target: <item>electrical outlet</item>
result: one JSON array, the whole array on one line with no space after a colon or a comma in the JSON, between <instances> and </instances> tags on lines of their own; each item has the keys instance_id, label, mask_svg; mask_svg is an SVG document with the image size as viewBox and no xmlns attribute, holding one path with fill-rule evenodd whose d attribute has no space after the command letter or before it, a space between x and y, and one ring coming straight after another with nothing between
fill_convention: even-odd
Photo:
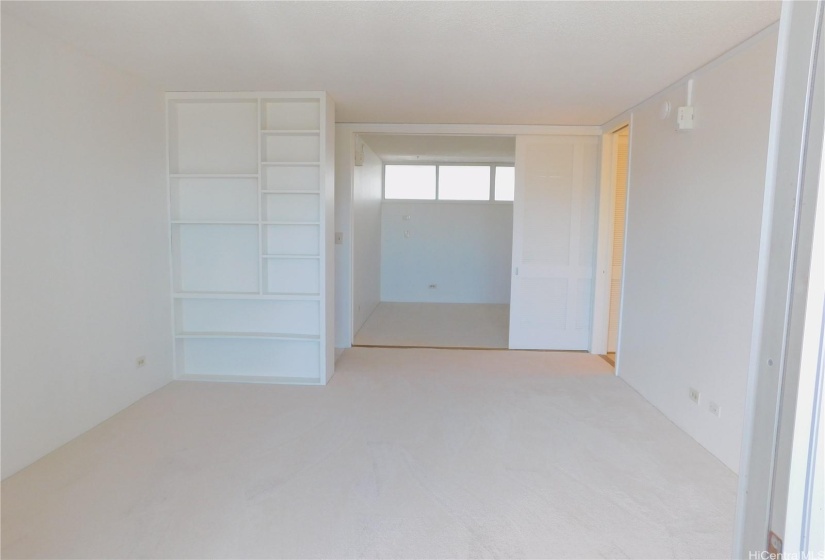
<instances>
[{"instance_id":1,"label":"electrical outlet","mask_svg":"<svg viewBox=\"0 0 825 560\"><path fill-rule=\"evenodd\" d=\"M693 388L689 388L689 395L688 395L691 401L698 405L700 404L701 394L698 390Z\"/></svg>"},{"instance_id":2,"label":"electrical outlet","mask_svg":"<svg viewBox=\"0 0 825 560\"><path fill-rule=\"evenodd\" d=\"M431 289L437 289L437 284L429 284L428 288Z\"/></svg>"},{"instance_id":3,"label":"electrical outlet","mask_svg":"<svg viewBox=\"0 0 825 560\"><path fill-rule=\"evenodd\" d=\"M710 400L708 407L709 412L717 417L721 417L721 407L718 403L711 401Z\"/></svg>"},{"instance_id":4,"label":"electrical outlet","mask_svg":"<svg viewBox=\"0 0 825 560\"><path fill-rule=\"evenodd\" d=\"M770 531L768 541L768 549L769 557L774 558L778 558L782 556L783 544L782 539L772 531Z\"/></svg>"},{"instance_id":5,"label":"electrical outlet","mask_svg":"<svg viewBox=\"0 0 825 560\"><path fill-rule=\"evenodd\" d=\"M137 358L136 357L135 364L137 368L139 368L144 367L146 363L146 360L145 356L141 356Z\"/></svg>"}]
</instances>

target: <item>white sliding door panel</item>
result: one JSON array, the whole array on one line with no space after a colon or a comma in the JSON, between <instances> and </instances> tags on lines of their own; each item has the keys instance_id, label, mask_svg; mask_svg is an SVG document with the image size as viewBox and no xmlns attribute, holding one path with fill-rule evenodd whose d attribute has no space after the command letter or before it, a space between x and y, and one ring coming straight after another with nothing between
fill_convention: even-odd
<instances>
[{"instance_id":1,"label":"white sliding door panel","mask_svg":"<svg viewBox=\"0 0 825 560\"><path fill-rule=\"evenodd\" d=\"M513 269L511 292L510 349L525 349L586 350L589 341L593 268L597 153L597 139L593 137L562 137L518 136L516 146L516 185L514 208Z\"/></svg>"}]
</instances>

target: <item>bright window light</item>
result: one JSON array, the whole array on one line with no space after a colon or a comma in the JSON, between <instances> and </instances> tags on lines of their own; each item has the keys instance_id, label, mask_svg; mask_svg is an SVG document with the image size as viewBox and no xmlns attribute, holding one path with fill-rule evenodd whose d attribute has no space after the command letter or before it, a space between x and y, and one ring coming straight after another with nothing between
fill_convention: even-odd
<instances>
[{"instance_id":1,"label":"bright window light","mask_svg":"<svg viewBox=\"0 0 825 560\"><path fill-rule=\"evenodd\" d=\"M495 195L494 200L499 201L514 201L514 167L499 167L497 166L495 170Z\"/></svg>"},{"instance_id":2,"label":"bright window light","mask_svg":"<svg viewBox=\"0 0 825 560\"><path fill-rule=\"evenodd\" d=\"M462 166L446 165L439 167L439 200L448 200L477 201L490 199L490 166Z\"/></svg>"},{"instance_id":3,"label":"bright window light","mask_svg":"<svg viewBox=\"0 0 825 560\"><path fill-rule=\"evenodd\" d=\"M436 168L432 165L385 165L385 199L394 199L436 200Z\"/></svg>"}]
</instances>

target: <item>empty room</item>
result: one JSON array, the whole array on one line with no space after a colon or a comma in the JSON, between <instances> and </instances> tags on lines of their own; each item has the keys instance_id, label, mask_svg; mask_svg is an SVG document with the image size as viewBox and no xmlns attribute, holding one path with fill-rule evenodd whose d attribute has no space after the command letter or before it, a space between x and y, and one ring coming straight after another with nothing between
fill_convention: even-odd
<instances>
[{"instance_id":1,"label":"empty room","mask_svg":"<svg viewBox=\"0 0 825 560\"><path fill-rule=\"evenodd\" d=\"M825 199L823 185L823 1L479 2L4 2L0 3L2 82L2 463L0 556L10 558L812 558L823 552L823 304L825 297Z\"/></svg>"},{"instance_id":2,"label":"empty room","mask_svg":"<svg viewBox=\"0 0 825 560\"><path fill-rule=\"evenodd\" d=\"M514 136L390 135L360 135L355 139L357 159L353 181L353 329L355 346L478 348L507 349L512 249L515 140Z\"/></svg>"}]
</instances>

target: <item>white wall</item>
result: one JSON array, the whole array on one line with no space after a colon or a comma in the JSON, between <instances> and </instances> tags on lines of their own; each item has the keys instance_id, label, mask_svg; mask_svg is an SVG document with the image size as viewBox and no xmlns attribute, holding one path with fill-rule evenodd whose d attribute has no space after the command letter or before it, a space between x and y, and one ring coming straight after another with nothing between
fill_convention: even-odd
<instances>
[{"instance_id":1,"label":"white wall","mask_svg":"<svg viewBox=\"0 0 825 560\"><path fill-rule=\"evenodd\" d=\"M429 202L385 201L382 216L381 279L381 301L402 302L501 303L509 303L513 221L512 203L468 202ZM438 284L436 289L429 289L429 284Z\"/></svg>"},{"instance_id":2,"label":"white wall","mask_svg":"<svg viewBox=\"0 0 825 560\"><path fill-rule=\"evenodd\" d=\"M622 317L618 361L619 375L670 418L734 471L738 470L752 329L776 41L775 28L736 52L694 73L694 104L697 122L695 131L675 132L675 110L686 102L686 83L675 85L632 111L631 144ZM687 396L691 386L701 392L701 404L697 407ZM670 117L661 120L660 111L664 101L669 101L674 109ZM711 400L722 407L719 419L707 410Z\"/></svg>"},{"instance_id":3,"label":"white wall","mask_svg":"<svg viewBox=\"0 0 825 560\"><path fill-rule=\"evenodd\" d=\"M383 166L382 162L369 146L359 141L358 150L363 149L363 165L355 167L354 173L353 212L353 231L354 245L353 294L354 334L358 331L381 300L381 242L382 184Z\"/></svg>"},{"instance_id":4,"label":"white wall","mask_svg":"<svg viewBox=\"0 0 825 560\"><path fill-rule=\"evenodd\" d=\"M347 126L335 125L335 199L334 226L335 232L343 235L342 244L335 244L335 288L335 327L334 335L336 348L347 348L351 346L352 336L352 303L353 299L352 286L352 208L354 184L354 133Z\"/></svg>"},{"instance_id":5,"label":"white wall","mask_svg":"<svg viewBox=\"0 0 825 560\"><path fill-rule=\"evenodd\" d=\"M88 57L4 14L2 18L2 313L2 473L5 478L168 382L172 374L164 140L164 100L162 92L135 78ZM137 369L136 357L146 356L146 366Z\"/></svg>"}]
</instances>

